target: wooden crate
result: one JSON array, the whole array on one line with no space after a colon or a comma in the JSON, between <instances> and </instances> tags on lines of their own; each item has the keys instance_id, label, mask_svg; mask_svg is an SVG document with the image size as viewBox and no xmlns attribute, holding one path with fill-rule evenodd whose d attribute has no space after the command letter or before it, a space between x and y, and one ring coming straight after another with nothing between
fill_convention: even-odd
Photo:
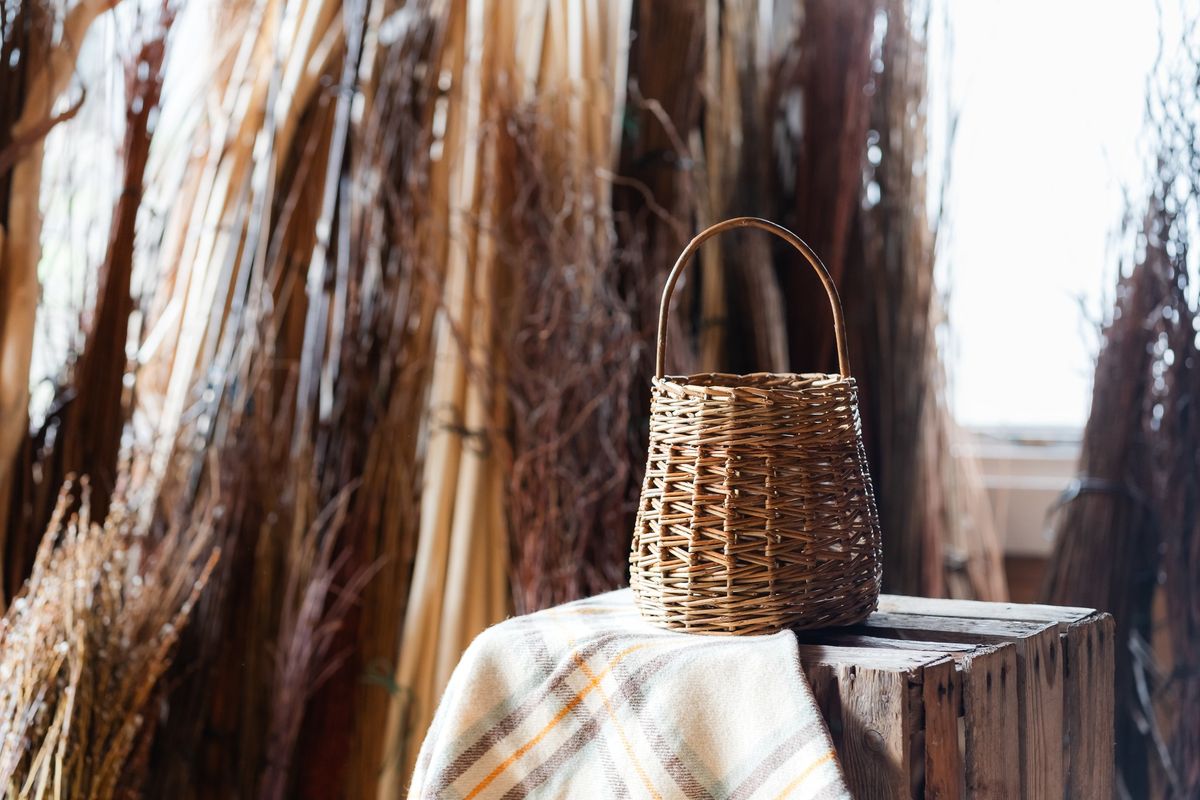
<instances>
[{"instance_id":1,"label":"wooden crate","mask_svg":"<svg viewBox=\"0 0 1200 800\"><path fill-rule=\"evenodd\" d=\"M860 626L799 633L802 662L829 726L855 798L1111 798L1113 782L1113 622L1110 615L1083 608L930 599L883 595L877 612Z\"/></svg>"}]
</instances>

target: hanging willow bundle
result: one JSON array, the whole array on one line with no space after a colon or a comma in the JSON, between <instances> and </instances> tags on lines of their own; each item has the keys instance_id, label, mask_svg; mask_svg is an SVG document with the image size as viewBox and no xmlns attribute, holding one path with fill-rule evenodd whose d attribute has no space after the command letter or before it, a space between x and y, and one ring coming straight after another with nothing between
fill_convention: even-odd
<instances>
[{"instance_id":1,"label":"hanging willow bundle","mask_svg":"<svg viewBox=\"0 0 1200 800\"><path fill-rule=\"evenodd\" d=\"M492 179L496 186L511 186L512 197L500 196L494 219L502 237L495 250L504 279L502 291L514 313L499 320L500 384L511 407L507 504L512 556L511 577L515 609L524 613L616 587L624 583L623 538L612 534L624 528L631 461L628 445L630 375L625 365L638 342L619 280L617 244L611 216L611 170L615 167L618 140L609 122L623 116L623 56L627 46L629 3L549 9L544 23L550 28L579 25L582 34L598 45L581 64L574 65L564 42L547 39L527 94L500 99L497 150L504 154Z\"/></svg>"},{"instance_id":2,"label":"hanging willow bundle","mask_svg":"<svg viewBox=\"0 0 1200 800\"><path fill-rule=\"evenodd\" d=\"M1194 262L1200 192L1200 110L1195 93L1200 67L1196 47L1200 18L1186 14L1176 57L1164 59L1151 81L1147 122L1154 135L1155 163L1144 208L1127 218L1125 233L1133 255L1117 286L1115 302L1097 361L1091 411L1085 430L1078 477L1064 498L1044 596L1051 602L1091 606L1111 611L1117 622L1116 672L1117 764L1122 791L1128 796L1195 797L1200 790L1200 510L1200 431L1195 408L1200 394L1200 319Z\"/></svg>"}]
</instances>

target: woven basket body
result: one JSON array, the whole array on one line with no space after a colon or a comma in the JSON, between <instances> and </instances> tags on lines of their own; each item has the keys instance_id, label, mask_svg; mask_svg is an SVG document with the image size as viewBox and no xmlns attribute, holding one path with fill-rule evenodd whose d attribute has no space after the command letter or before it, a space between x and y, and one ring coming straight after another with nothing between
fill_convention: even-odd
<instances>
[{"instance_id":1,"label":"woven basket body","mask_svg":"<svg viewBox=\"0 0 1200 800\"><path fill-rule=\"evenodd\" d=\"M848 374L840 309L831 281L826 285L834 306L842 374L782 374L661 376L666 327L660 324L658 377L653 381L648 461L632 545L630 583L643 616L663 626L710 634L754 634L774 632L786 627L809 628L850 624L864 619L875 607L882 577L878 519L862 442L855 381ZM747 225L793 235L764 221L742 218L715 226L696 238L677 264L664 295L662 323L675 277L692 251L705 239L727 227Z\"/></svg>"}]
</instances>

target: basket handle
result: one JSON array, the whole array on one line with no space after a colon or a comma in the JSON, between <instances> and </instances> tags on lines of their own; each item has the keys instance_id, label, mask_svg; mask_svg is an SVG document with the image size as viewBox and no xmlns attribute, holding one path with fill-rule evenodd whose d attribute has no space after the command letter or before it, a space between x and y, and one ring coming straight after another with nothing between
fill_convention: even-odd
<instances>
[{"instance_id":1,"label":"basket handle","mask_svg":"<svg viewBox=\"0 0 1200 800\"><path fill-rule=\"evenodd\" d=\"M809 245L791 231L775 223L757 217L736 217L712 225L694 237L687 245L677 260L666 282L661 300L657 336L656 379L661 380L664 376L665 354L669 303L676 283L694 252L708 239L727 230L735 228L753 227L768 231L785 240L801 253L816 272L826 290L832 311L840 375L846 378L850 377L849 359L844 318L838 292L827 269Z\"/></svg>"}]
</instances>

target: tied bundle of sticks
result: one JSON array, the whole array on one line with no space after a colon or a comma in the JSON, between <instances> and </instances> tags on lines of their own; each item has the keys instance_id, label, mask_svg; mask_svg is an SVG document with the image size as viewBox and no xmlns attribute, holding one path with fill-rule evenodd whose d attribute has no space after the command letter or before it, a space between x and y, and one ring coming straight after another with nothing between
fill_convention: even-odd
<instances>
[{"instance_id":1,"label":"tied bundle of sticks","mask_svg":"<svg viewBox=\"0 0 1200 800\"><path fill-rule=\"evenodd\" d=\"M1200 16L1184 13L1180 42L1165 42L1149 88L1148 115L1155 160L1145 204L1130 209L1123 237L1131 254L1124 264L1097 362L1091 412L1085 431L1077 481L1063 498L1045 594L1047 601L1110 610L1117 621L1116 672L1117 762L1120 792L1125 797L1195 797L1200 791L1200 429L1196 404L1200 397L1200 305L1196 293L1195 249L1200 233L1200 109L1194 89L1200 82Z\"/></svg>"}]
</instances>

